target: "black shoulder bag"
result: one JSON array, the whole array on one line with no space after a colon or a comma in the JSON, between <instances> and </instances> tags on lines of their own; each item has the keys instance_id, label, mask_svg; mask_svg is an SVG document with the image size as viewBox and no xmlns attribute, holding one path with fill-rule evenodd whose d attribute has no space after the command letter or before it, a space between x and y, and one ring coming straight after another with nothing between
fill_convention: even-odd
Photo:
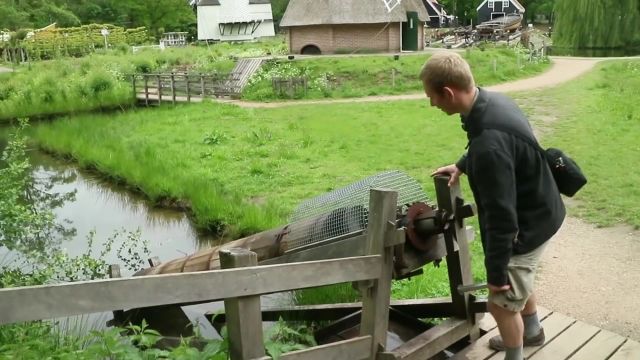
<instances>
[{"instance_id":1,"label":"black shoulder bag","mask_svg":"<svg viewBox=\"0 0 640 360\"><path fill-rule=\"evenodd\" d=\"M511 129L499 127L489 127L491 128L509 133L534 146L537 150L541 152L546 159L558 188L561 194L571 197L575 195L587 182L586 176L585 176L576 162L559 149L555 148L549 148L545 150L536 142Z\"/></svg>"}]
</instances>

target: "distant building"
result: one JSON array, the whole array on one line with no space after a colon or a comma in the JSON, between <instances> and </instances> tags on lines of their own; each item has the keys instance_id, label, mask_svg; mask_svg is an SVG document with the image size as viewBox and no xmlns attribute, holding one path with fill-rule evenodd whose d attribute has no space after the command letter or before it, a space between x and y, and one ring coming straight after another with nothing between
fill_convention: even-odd
<instances>
[{"instance_id":1,"label":"distant building","mask_svg":"<svg viewBox=\"0 0 640 360\"><path fill-rule=\"evenodd\" d=\"M516 13L524 15L525 11L525 7L520 4L518 0L484 0L477 8L478 18L478 22L480 23L504 16L508 14Z\"/></svg>"},{"instance_id":2,"label":"distant building","mask_svg":"<svg viewBox=\"0 0 640 360\"><path fill-rule=\"evenodd\" d=\"M279 27L287 29L287 40L290 53L319 54L340 52L363 51L396 52L404 50L424 50L424 24L429 18L422 0L404 0L400 2L372 0L290 0Z\"/></svg>"},{"instance_id":3,"label":"distant building","mask_svg":"<svg viewBox=\"0 0 640 360\"><path fill-rule=\"evenodd\" d=\"M272 11L270 0L199 0L197 6L198 40L205 40L232 41L245 40L251 40L262 37L275 36Z\"/></svg>"},{"instance_id":4,"label":"distant building","mask_svg":"<svg viewBox=\"0 0 640 360\"><path fill-rule=\"evenodd\" d=\"M436 28L445 27L449 25L450 19L442 5L436 0L422 0L426 9L428 13L429 18L427 21L427 25L432 28Z\"/></svg>"},{"instance_id":5,"label":"distant building","mask_svg":"<svg viewBox=\"0 0 640 360\"><path fill-rule=\"evenodd\" d=\"M160 45L163 47L181 47L187 45L187 32L167 32L169 33L164 33L162 38L160 41Z\"/></svg>"}]
</instances>

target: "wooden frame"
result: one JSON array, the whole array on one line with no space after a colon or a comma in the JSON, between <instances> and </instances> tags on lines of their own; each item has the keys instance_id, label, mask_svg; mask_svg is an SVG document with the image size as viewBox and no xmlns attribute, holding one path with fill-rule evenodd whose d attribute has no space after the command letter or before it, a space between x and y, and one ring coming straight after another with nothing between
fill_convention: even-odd
<instances>
[{"instance_id":1,"label":"wooden frame","mask_svg":"<svg viewBox=\"0 0 640 360\"><path fill-rule=\"evenodd\" d=\"M285 359L324 359L331 358L376 359L419 359L434 355L466 336L477 332L473 302L468 295L459 295L456 290L458 285L469 284L471 278L468 247L463 217L464 207L459 196L459 187L447 188L448 178L435 178L439 206L449 214L449 225L444 237L447 245L447 258L452 295L451 301L428 301L418 304L406 302L407 310L413 306L414 315L419 313L419 305L437 315L446 316L451 314L455 317L425 332L391 352L385 351L390 306L403 306L399 302L390 303L394 248L403 242L404 234L396 228L397 192L379 189L371 190L368 226L364 234L353 235L360 239L366 236L365 246L351 248L363 256L272 265L257 266L257 255L244 249L231 249L221 252L221 270L127 278L117 278L118 269L112 268L113 279L53 285L0 289L0 324L124 309L224 299L230 340L230 355L233 360L265 359L261 333L263 316L260 311L259 296L263 294L354 281L363 294L360 337L281 355ZM310 249L303 252L289 254L291 260L303 260L311 254ZM341 245L350 246L343 238Z\"/></svg>"}]
</instances>

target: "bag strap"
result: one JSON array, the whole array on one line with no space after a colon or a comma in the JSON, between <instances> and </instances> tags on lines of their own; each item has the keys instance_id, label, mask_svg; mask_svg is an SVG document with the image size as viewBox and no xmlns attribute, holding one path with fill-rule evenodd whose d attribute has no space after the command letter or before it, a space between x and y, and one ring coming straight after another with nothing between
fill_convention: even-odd
<instances>
[{"instance_id":1,"label":"bag strap","mask_svg":"<svg viewBox=\"0 0 640 360\"><path fill-rule=\"evenodd\" d=\"M528 137L523 135L523 134L505 126L495 125L490 125L492 126L483 127L483 129L492 129L502 131L510 134L515 136L520 139L528 143L539 151L543 156L543 158L546 158L546 150L543 149L536 140L532 140L532 139Z\"/></svg>"}]
</instances>

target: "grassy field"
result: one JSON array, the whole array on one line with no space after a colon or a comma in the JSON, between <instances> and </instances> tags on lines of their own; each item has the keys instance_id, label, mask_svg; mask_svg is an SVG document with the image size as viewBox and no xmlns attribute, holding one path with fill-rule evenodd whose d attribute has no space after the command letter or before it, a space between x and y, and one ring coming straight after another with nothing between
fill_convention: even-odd
<instances>
[{"instance_id":1,"label":"grassy field","mask_svg":"<svg viewBox=\"0 0 640 360\"><path fill-rule=\"evenodd\" d=\"M129 74L140 73L182 71L186 70L197 73L230 72L235 64L234 57L274 55L283 53L285 49L281 38L261 42L231 45L224 43L208 46L181 48L172 48L161 51L149 49L132 54L128 48L93 54L82 58L62 58L54 60L34 62L17 66L14 73L0 74L0 122L19 117L30 117L44 115L70 114L105 108L126 107L134 102Z\"/></svg>"},{"instance_id":2,"label":"grassy field","mask_svg":"<svg viewBox=\"0 0 640 360\"><path fill-rule=\"evenodd\" d=\"M34 127L33 136L46 149L72 156L85 166L99 170L140 190L159 203L185 205L191 208L199 225L214 230L225 230L227 236L234 237L282 224L296 204L307 198L344 186L364 177L387 169L401 169L418 179L432 198L434 193L429 173L434 167L454 161L464 148L465 138L457 120L428 107L426 101L391 102L298 106L282 108L253 110L212 103L126 112L118 116L94 115L63 119ZM535 104L529 111L538 111L548 100L557 107L552 110L561 117L549 125L542 143L564 149L578 161L591 182L576 197L575 213L602 225L621 223L640 225L640 195L635 186L640 180L640 171L634 165L638 159L639 109L638 98L640 62L619 62L603 65L583 79L543 93L527 93L524 97ZM447 293L446 271L427 267L425 276L395 283L393 296L407 298ZM483 276L481 252L477 241L473 246L475 274L479 281ZM465 185L464 195L471 197Z\"/></svg>"},{"instance_id":3,"label":"grassy field","mask_svg":"<svg viewBox=\"0 0 640 360\"><path fill-rule=\"evenodd\" d=\"M596 69L579 80L556 88L516 95L526 105L525 110L533 115L542 114L548 119L537 124L542 131L542 145L549 147L557 147L564 150L578 162L588 179L588 184L570 202L570 213L601 226L624 224L640 227L640 175L640 170L636 165L640 159L640 146L638 142L640 129L640 61L603 62Z\"/></svg>"},{"instance_id":4,"label":"grassy field","mask_svg":"<svg viewBox=\"0 0 640 360\"><path fill-rule=\"evenodd\" d=\"M244 99L266 101L287 97L290 95L274 93L272 86L271 77L306 76L309 80L308 91L306 95L301 91L294 94L294 98L342 98L418 92L422 91L421 84L416 78L427 57L425 54L402 54L398 60L394 60L393 56L389 54L372 56L308 58L296 61L280 60L268 62L251 80L250 84L243 92ZM548 62L532 63L523 60L519 62L515 51L508 48L493 48L482 51L475 48L461 54L469 61L478 83L483 86L530 76L541 72L548 68Z\"/></svg>"}]
</instances>

